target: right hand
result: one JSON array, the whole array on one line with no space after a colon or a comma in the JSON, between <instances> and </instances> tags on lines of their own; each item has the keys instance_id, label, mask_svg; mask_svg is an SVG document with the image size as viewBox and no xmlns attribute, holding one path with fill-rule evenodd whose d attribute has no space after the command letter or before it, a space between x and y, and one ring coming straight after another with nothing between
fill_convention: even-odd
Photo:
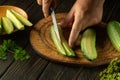
<instances>
[{"instance_id":1,"label":"right hand","mask_svg":"<svg viewBox=\"0 0 120 80\"><path fill-rule=\"evenodd\" d=\"M55 8L57 5L58 0L37 0L38 4L42 6L42 10L45 17L48 17L49 16L49 12L50 6L52 3Z\"/></svg>"}]
</instances>

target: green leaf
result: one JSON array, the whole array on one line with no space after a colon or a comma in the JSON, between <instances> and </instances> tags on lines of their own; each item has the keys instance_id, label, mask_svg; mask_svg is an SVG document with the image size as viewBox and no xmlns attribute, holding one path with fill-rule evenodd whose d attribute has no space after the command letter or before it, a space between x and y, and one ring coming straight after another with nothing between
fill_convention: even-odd
<instances>
[{"instance_id":1,"label":"green leaf","mask_svg":"<svg viewBox=\"0 0 120 80\"><path fill-rule=\"evenodd\" d=\"M19 47L13 51L15 52L14 55L15 60L26 60L30 58L30 57L29 53L28 55L26 51Z\"/></svg>"},{"instance_id":2,"label":"green leaf","mask_svg":"<svg viewBox=\"0 0 120 80\"><path fill-rule=\"evenodd\" d=\"M0 46L0 59L2 60L6 60L7 59L7 55L6 55L4 47Z\"/></svg>"},{"instance_id":3,"label":"green leaf","mask_svg":"<svg viewBox=\"0 0 120 80\"><path fill-rule=\"evenodd\" d=\"M27 50L25 50L14 42L13 40L9 39L7 40L3 40L2 46L1 44L0 47L0 59L2 60L6 60L7 59L7 55L6 52L8 51L13 53L15 61L16 60L26 60L30 58L30 55L25 51Z\"/></svg>"}]
</instances>

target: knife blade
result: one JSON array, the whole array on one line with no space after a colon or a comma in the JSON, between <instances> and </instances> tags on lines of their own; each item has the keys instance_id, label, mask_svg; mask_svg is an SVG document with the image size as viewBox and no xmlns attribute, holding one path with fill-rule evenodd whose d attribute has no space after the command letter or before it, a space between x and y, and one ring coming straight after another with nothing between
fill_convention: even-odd
<instances>
[{"instance_id":1,"label":"knife blade","mask_svg":"<svg viewBox=\"0 0 120 80\"><path fill-rule=\"evenodd\" d=\"M60 42L61 42L60 34L59 33L57 21L55 15L54 9L51 5L50 9L52 12L51 13L52 21L54 26L54 30Z\"/></svg>"}]
</instances>

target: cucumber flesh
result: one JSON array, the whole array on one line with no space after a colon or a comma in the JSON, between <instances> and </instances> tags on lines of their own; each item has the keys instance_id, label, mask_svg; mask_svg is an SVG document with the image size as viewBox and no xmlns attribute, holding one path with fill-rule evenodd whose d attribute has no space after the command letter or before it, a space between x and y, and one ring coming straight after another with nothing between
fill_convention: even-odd
<instances>
[{"instance_id":1,"label":"cucumber flesh","mask_svg":"<svg viewBox=\"0 0 120 80\"><path fill-rule=\"evenodd\" d=\"M91 60L91 61L96 59L97 58L97 54L96 45L95 46L96 42L96 34L94 30L92 29L87 28L89 29L85 30L85 33L84 31L81 39L81 49L82 53L85 57L86 58L89 60Z\"/></svg>"},{"instance_id":2,"label":"cucumber flesh","mask_svg":"<svg viewBox=\"0 0 120 80\"><path fill-rule=\"evenodd\" d=\"M54 43L56 48L57 48L58 52L62 54L62 55L66 55L66 53L63 47L56 34L54 30L53 24L50 28L51 37Z\"/></svg>"},{"instance_id":3,"label":"cucumber flesh","mask_svg":"<svg viewBox=\"0 0 120 80\"><path fill-rule=\"evenodd\" d=\"M17 12L15 10L11 9L10 11L13 13L20 22L27 26L32 26L33 24L28 20L21 15Z\"/></svg>"},{"instance_id":4,"label":"cucumber flesh","mask_svg":"<svg viewBox=\"0 0 120 80\"><path fill-rule=\"evenodd\" d=\"M2 26L1 17L0 20L0 35L2 35Z\"/></svg>"},{"instance_id":5,"label":"cucumber flesh","mask_svg":"<svg viewBox=\"0 0 120 80\"><path fill-rule=\"evenodd\" d=\"M63 35L62 30L60 26L58 26L58 27L60 34L60 35L62 42L61 42L66 52L67 57L68 56L72 56L71 57L75 56L75 54L71 47L69 46Z\"/></svg>"},{"instance_id":6,"label":"cucumber flesh","mask_svg":"<svg viewBox=\"0 0 120 80\"><path fill-rule=\"evenodd\" d=\"M24 30L24 26L15 16L10 10L7 10L6 12L6 16L10 19L14 26L19 30Z\"/></svg>"},{"instance_id":7,"label":"cucumber flesh","mask_svg":"<svg viewBox=\"0 0 120 80\"><path fill-rule=\"evenodd\" d=\"M12 33L14 29L13 25L10 20L6 17L2 17L2 21L3 27L5 31L7 34L11 34Z\"/></svg>"}]
</instances>

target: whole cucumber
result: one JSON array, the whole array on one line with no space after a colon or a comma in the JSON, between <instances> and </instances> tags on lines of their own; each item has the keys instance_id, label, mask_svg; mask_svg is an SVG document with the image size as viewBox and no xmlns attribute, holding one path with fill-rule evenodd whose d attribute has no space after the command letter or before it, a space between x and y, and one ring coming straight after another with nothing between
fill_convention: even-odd
<instances>
[{"instance_id":1,"label":"whole cucumber","mask_svg":"<svg viewBox=\"0 0 120 80\"><path fill-rule=\"evenodd\" d=\"M119 50L120 52L120 23L116 21L110 21L107 26L107 30L108 36L112 44L118 52Z\"/></svg>"}]
</instances>

